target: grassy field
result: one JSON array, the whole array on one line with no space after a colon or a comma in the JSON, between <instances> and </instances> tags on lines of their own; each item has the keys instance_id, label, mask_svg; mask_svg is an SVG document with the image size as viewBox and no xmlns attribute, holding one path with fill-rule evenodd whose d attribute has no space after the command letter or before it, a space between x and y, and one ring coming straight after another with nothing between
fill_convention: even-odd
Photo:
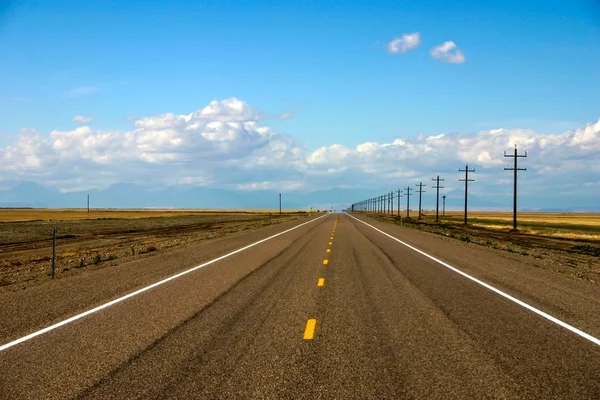
<instances>
[{"instance_id":1,"label":"grassy field","mask_svg":"<svg viewBox=\"0 0 600 400\"><path fill-rule=\"evenodd\" d=\"M426 211L422 220L417 219L417 212L411 212L412 219L402 219L403 226L429 232L443 237L447 240L457 240L472 245L483 246L519 261L528 263L534 266L596 283L600 283L600 214L554 213L518 213L518 231L512 230L512 213L486 212L470 212L467 226L463 224L463 214L458 212L447 212L445 217L440 216L440 222L435 222L435 212ZM377 219L388 223L401 224L400 217L383 214L370 214Z\"/></svg>"},{"instance_id":2,"label":"grassy field","mask_svg":"<svg viewBox=\"0 0 600 400\"><path fill-rule=\"evenodd\" d=\"M555 238L596 241L600 241L600 214L596 213L542 213L524 212L518 214L518 229L520 233ZM490 230L507 232L512 230L512 212L469 212L468 221L470 225ZM463 224L463 212L447 212L445 217L441 215L440 220L446 223ZM428 221L435 220L435 213L431 212L424 213L424 218Z\"/></svg>"},{"instance_id":3,"label":"grassy field","mask_svg":"<svg viewBox=\"0 0 600 400\"><path fill-rule=\"evenodd\" d=\"M226 211L204 210L94 210L88 215L87 210L75 209L0 209L0 290L19 290L48 280L51 267L52 245L52 230L57 227L57 278L65 278L92 268L111 267L130 260L146 257L200 241L209 240L271 225L300 219L308 220L310 212L285 211L280 217L278 210L234 210ZM314 211L313 216L320 214Z\"/></svg>"},{"instance_id":4,"label":"grassy field","mask_svg":"<svg viewBox=\"0 0 600 400\"><path fill-rule=\"evenodd\" d=\"M144 218L169 217L188 215L196 215L249 214L258 215L279 214L279 210L232 210L172 209L91 209L89 215L86 209L60 209L26 208L18 209L0 208L0 222L50 221L69 221L97 219L121 219ZM307 211L301 210L284 210L283 214L294 214Z\"/></svg>"},{"instance_id":5,"label":"grassy field","mask_svg":"<svg viewBox=\"0 0 600 400\"><path fill-rule=\"evenodd\" d=\"M523 222L546 223L554 224L577 225L581 225L600 226L600 213L551 213L529 212L518 213L518 221ZM469 221L486 220L501 221L512 224L513 213L509 212L469 212ZM446 219L453 219L462 221L463 217L463 212L446 212ZM428 214L432 214L430 211Z\"/></svg>"}]
</instances>

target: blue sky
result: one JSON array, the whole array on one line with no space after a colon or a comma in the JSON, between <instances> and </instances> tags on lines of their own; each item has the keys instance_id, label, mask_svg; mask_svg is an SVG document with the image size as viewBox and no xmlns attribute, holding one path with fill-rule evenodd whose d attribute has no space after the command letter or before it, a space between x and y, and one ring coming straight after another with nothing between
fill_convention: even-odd
<instances>
[{"instance_id":1,"label":"blue sky","mask_svg":"<svg viewBox=\"0 0 600 400\"><path fill-rule=\"evenodd\" d=\"M318 149L336 144L352 149L365 142L391 143L395 140L452 133L468 134L495 129L530 129L541 134L557 134L582 128L599 120L600 8L594 0L550 1L401 1L349 2L317 1L84 1L4 1L0 23L0 135L0 145L14 147L23 128L33 128L42 141L53 131L72 131L80 125L71 120L75 115L94 116L89 124L91 138L99 131L133 131L135 119L167 113L184 116L207 106L212 100L239 99L256 111L259 124L292 139L309 160ZM451 40L465 55L465 63L453 64L433 58L430 49ZM418 32L422 44L404 54L391 54L386 46L395 38ZM296 167L293 176L305 171ZM18 176L31 176L21 170Z\"/></svg>"},{"instance_id":2,"label":"blue sky","mask_svg":"<svg viewBox=\"0 0 600 400\"><path fill-rule=\"evenodd\" d=\"M212 100L235 96L270 115L293 109L298 117L270 125L299 137L312 149L322 145L322 137L349 145L359 144L367 137L383 140L398 136L474 131L502 127L534 128L548 132L561 132L568 123L576 127L600 118L597 97L600 87L597 70L600 61L600 22L592 1L509 1L491 1L288 2L106 1L34 1L16 5L4 16L0 36L2 87L1 130L13 134L26 125L44 131L69 128L72 114L94 114L96 122L106 129L127 128L122 117L166 112L187 113ZM455 41L467 54L463 65L448 65L432 59L426 50L447 40ZM398 35L419 31L424 45L403 56L389 55L384 45ZM68 91L83 88L80 96L67 96Z\"/></svg>"}]
</instances>

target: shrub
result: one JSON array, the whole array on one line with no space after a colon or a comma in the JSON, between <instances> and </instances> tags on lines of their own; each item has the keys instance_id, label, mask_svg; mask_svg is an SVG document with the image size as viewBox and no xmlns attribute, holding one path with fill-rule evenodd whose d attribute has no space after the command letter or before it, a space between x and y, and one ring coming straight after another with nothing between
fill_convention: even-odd
<instances>
[{"instance_id":1,"label":"shrub","mask_svg":"<svg viewBox=\"0 0 600 400\"><path fill-rule=\"evenodd\" d=\"M92 262L93 264L97 264L101 262L102 260L101 256L98 254L96 254L93 259Z\"/></svg>"}]
</instances>

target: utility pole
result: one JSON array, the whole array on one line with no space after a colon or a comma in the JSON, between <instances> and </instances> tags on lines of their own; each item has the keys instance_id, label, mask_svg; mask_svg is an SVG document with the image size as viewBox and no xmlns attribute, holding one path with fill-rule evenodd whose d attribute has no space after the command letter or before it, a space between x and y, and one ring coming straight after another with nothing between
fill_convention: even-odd
<instances>
[{"instance_id":1,"label":"utility pole","mask_svg":"<svg viewBox=\"0 0 600 400\"><path fill-rule=\"evenodd\" d=\"M393 217L394 212L393 208L394 204L394 193L392 190L390 193L390 215L392 215Z\"/></svg>"},{"instance_id":2,"label":"utility pole","mask_svg":"<svg viewBox=\"0 0 600 400\"><path fill-rule=\"evenodd\" d=\"M444 178L440 179L439 175L437 175L437 178L432 178L432 180L437 182L435 187L437 191L436 196L436 220L434 221L438 222L439 220L439 189L444 187L439 186L440 180L444 182Z\"/></svg>"},{"instance_id":3,"label":"utility pole","mask_svg":"<svg viewBox=\"0 0 600 400\"><path fill-rule=\"evenodd\" d=\"M446 200L447 196L445 195L442 196L443 200L443 216L445 216L445 208Z\"/></svg>"},{"instance_id":4,"label":"utility pole","mask_svg":"<svg viewBox=\"0 0 600 400\"><path fill-rule=\"evenodd\" d=\"M473 183L474 179L469 179L468 175L470 171L471 172L475 172L475 168L469 170L468 163L466 163L466 166L464 170L463 170L459 168L459 172L465 172L465 179L459 179L459 181L464 181L465 183L465 195L464 216L464 222L465 226L467 224L468 206L468 182L472 181Z\"/></svg>"},{"instance_id":5,"label":"utility pole","mask_svg":"<svg viewBox=\"0 0 600 400\"><path fill-rule=\"evenodd\" d=\"M281 217L282 211L282 196L280 192L279 197L279 214Z\"/></svg>"},{"instance_id":6,"label":"utility pole","mask_svg":"<svg viewBox=\"0 0 600 400\"><path fill-rule=\"evenodd\" d=\"M90 197L88 193L87 195L87 212L89 215L90 211Z\"/></svg>"},{"instance_id":7,"label":"utility pole","mask_svg":"<svg viewBox=\"0 0 600 400\"><path fill-rule=\"evenodd\" d=\"M514 171L514 187L513 210L513 229L516 230L517 228L517 171L522 170L526 170L526 168L518 168L518 164L517 162L518 158L523 157L527 157L527 152L523 155L519 155L517 150L517 146L515 144L514 155L506 154L505 151L504 157L514 158L514 168L504 168L504 170L510 170Z\"/></svg>"},{"instance_id":8,"label":"utility pole","mask_svg":"<svg viewBox=\"0 0 600 400\"><path fill-rule=\"evenodd\" d=\"M387 193L386 195L387 199L387 203L388 207L387 208L387 212L385 213L390 214L390 205L392 204L391 201L390 193Z\"/></svg>"},{"instance_id":9,"label":"utility pole","mask_svg":"<svg viewBox=\"0 0 600 400\"><path fill-rule=\"evenodd\" d=\"M406 189L407 193L404 195L407 196L407 218L410 218L409 214L410 210L410 196L413 195L409 192L412 190L413 190L409 185Z\"/></svg>"},{"instance_id":10,"label":"utility pole","mask_svg":"<svg viewBox=\"0 0 600 400\"><path fill-rule=\"evenodd\" d=\"M415 185L415 186L419 186L419 214L418 219L422 219L422 194L424 191L422 190L423 186L427 186L421 182L420 183Z\"/></svg>"},{"instance_id":11,"label":"utility pole","mask_svg":"<svg viewBox=\"0 0 600 400\"><path fill-rule=\"evenodd\" d=\"M390 210L390 195L391 194L387 193L385 195L385 206L386 204L385 213L388 214L389 214Z\"/></svg>"},{"instance_id":12,"label":"utility pole","mask_svg":"<svg viewBox=\"0 0 600 400\"><path fill-rule=\"evenodd\" d=\"M401 206L400 202L401 200L401 196L402 190L398 189L397 192L397 197L398 207L397 205L398 211L398 216L401 216L401 211L400 206Z\"/></svg>"}]
</instances>

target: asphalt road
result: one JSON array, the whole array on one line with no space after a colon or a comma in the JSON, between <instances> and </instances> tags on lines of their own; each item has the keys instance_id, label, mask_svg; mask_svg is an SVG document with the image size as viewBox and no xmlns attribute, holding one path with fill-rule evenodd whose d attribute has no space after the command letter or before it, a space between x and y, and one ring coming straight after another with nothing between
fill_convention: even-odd
<instances>
[{"instance_id":1,"label":"asphalt road","mask_svg":"<svg viewBox=\"0 0 600 400\"><path fill-rule=\"evenodd\" d=\"M543 398L600 398L600 346L592 339L600 337L600 293L598 286L541 270L477 247L378 222L358 215L372 227L344 214L332 214L302 225L298 221L191 247L115 268L95 271L14 294L0 295L0 346L89 310L287 229L292 230L139 293L0 351L0 398L201 398L262 399ZM382 230L448 265L420 253L373 228ZM449 265L492 286L497 292L456 272ZM563 321L590 335L589 339L560 325ZM558 319L553 321L531 310L527 305ZM498 293L503 292L524 302L520 304Z\"/></svg>"}]
</instances>

